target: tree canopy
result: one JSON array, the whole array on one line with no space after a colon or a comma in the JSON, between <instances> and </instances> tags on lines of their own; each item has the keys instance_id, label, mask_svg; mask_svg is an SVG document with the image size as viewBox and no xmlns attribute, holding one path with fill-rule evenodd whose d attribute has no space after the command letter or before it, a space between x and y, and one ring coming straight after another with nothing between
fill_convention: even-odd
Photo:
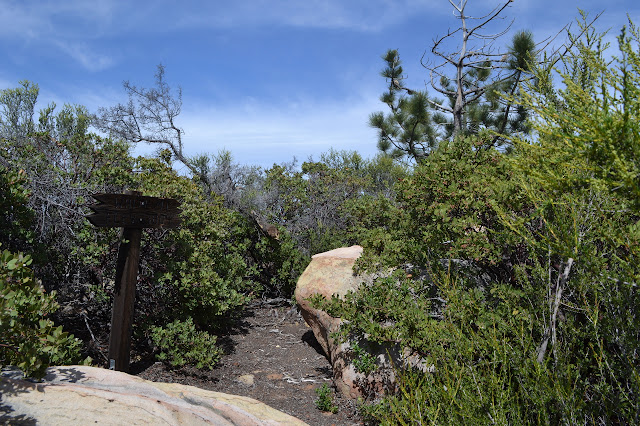
<instances>
[{"instance_id":1,"label":"tree canopy","mask_svg":"<svg viewBox=\"0 0 640 426\"><path fill-rule=\"evenodd\" d=\"M435 38L430 50L430 58L425 54L421 60L422 66L428 71L427 86L421 90L408 87L398 50L390 50L382 57L386 64L380 75L388 82L388 90L379 98L389 109L389 113L377 112L370 115L369 124L378 130L378 150L395 157L406 156L417 162L424 160L442 140L451 140L459 135L477 134L485 129L493 132L492 145L498 146L507 142L503 135L527 133L529 129L527 124L528 112L523 105L515 103L523 83L533 78L532 67L541 61L551 63L561 55L562 49L553 50L541 60L541 55L545 46L535 43L531 32L518 30L504 50L496 46L508 32L513 22L505 28L493 30L512 1L503 2L484 16L471 16L467 11L468 0L463 0L457 4L450 0L459 27L448 31L446 35ZM435 92L435 96L429 96L428 88ZM452 50L446 50L452 44L456 47Z\"/></svg>"}]
</instances>

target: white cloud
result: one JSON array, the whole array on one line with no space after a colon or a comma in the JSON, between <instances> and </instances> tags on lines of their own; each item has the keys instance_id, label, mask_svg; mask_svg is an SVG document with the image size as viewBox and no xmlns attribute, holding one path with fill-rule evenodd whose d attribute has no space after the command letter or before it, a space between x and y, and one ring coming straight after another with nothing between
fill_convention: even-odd
<instances>
[{"instance_id":1,"label":"white cloud","mask_svg":"<svg viewBox=\"0 0 640 426\"><path fill-rule=\"evenodd\" d=\"M40 38L68 36L70 34L82 35L76 32L81 29L89 30L82 34L85 38L94 36L110 23L117 10L117 5L114 1L104 0L97 2L88 2L83 0L49 1L17 1L7 0L2 2L2 8L0 8L0 35L18 38Z\"/></svg>"},{"instance_id":2,"label":"white cloud","mask_svg":"<svg viewBox=\"0 0 640 426\"><path fill-rule=\"evenodd\" d=\"M94 50L85 43L79 42L73 42L57 41L53 43L62 51L84 67L86 69L90 71L100 71L109 67L114 63L113 58L107 55L102 54Z\"/></svg>"},{"instance_id":3,"label":"white cloud","mask_svg":"<svg viewBox=\"0 0 640 426\"><path fill-rule=\"evenodd\" d=\"M332 1L314 0L301 2L296 0L280 0L276 1L260 1L254 18L266 23L271 22L298 27L339 28L363 31L379 31L416 13L427 8L426 2L377 0L351 1L347 2L336 0ZM428 7L433 10L433 6Z\"/></svg>"},{"instance_id":4,"label":"white cloud","mask_svg":"<svg viewBox=\"0 0 640 426\"><path fill-rule=\"evenodd\" d=\"M439 4L418 0L296 0L239 0L222 5L217 2L207 2L191 3L190 7L172 2L165 2L149 12L157 17L161 15L170 19L165 19L166 25L153 30L158 30L170 28L176 29L191 28L235 28L239 27L278 26L338 29L347 29L357 31L379 31L390 25L401 21L408 17L425 12L433 13L442 9Z\"/></svg>"},{"instance_id":5,"label":"white cloud","mask_svg":"<svg viewBox=\"0 0 640 426\"><path fill-rule=\"evenodd\" d=\"M69 0L55 2L50 0L30 1L5 0L0 13L0 34L22 38L27 37L41 39L84 35L89 37L126 32L140 32L155 33L187 28L226 28L254 26L278 26L328 28L341 28L362 31L377 31L419 13L440 13L451 10L447 2L431 2L420 0L242 0L227 3L200 1L174 2L170 0L132 2L121 0L102 0L96 3L83 0Z\"/></svg>"},{"instance_id":6,"label":"white cloud","mask_svg":"<svg viewBox=\"0 0 640 426\"><path fill-rule=\"evenodd\" d=\"M218 2L184 2L178 3L171 1L145 2L131 2L119 0L102 0L98 2L89 2L85 0L71 0L56 2L48 0L32 1L4 0L0 11L0 36L8 40L17 40L28 49L36 48L61 52L89 71L101 71L116 64L115 58L104 52L104 43L97 48L96 40L105 41L110 37L126 34L136 38L139 34L162 33L198 28L249 28L263 26L276 26L327 28L340 28L358 31L378 31L426 8L426 3L416 0L355 0L347 2L340 0L241 0L222 4Z\"/></svg>"},{"instance_id":7,"label":"white cloud","mask_svg":"<svg viewBox=\"0 0 640 426\"><path fill-rule=\"evenodd\" d=\"M311 155L317 160L320 154L332 148L339 150L355 150L368 157L376 154L376 132L367 125L369 113L382 108L376 94L363 92L350 99L327 102L304 101L283 103L277 106L270 102L247 99L233 105L184 107L178 122L185 132L184 139L185 149L189 155L204 154L214 154L223 149L230 150L236 161L242 164L255 164L270 168L271 164L291 161L294 157L303 162ZM156 147L147 145L137 148L138 153L152 153Z\"/></svg>"},{"instance_id":8,"label":"white cloud","mask_svg":"<svg viewBox=\"0 0 640 426\"><path fill-rule=\"evenodd\" d=\"M114 61L111 57L100 53L90 45L91 40L97 38L112 20L116 4L110 1L90 2L79 0L61 2L43 1L15 1L7 0L0 9L0 35L6 39L14 39L26 44L27 48L38 47L57 50L70 57L90 72L104 69L112 65Z\"/></svg>"}]
</instances>

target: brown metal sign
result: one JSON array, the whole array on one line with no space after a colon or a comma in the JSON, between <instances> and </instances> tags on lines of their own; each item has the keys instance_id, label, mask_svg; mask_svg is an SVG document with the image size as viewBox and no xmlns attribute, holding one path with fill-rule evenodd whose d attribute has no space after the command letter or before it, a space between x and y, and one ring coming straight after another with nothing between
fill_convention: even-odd
<instances>
[{"instance_id":1,"label":"brown metal sign","mask_svg":"<svg viewBox=\"0 0 640 426\"><path fill-rule=\"evenodd\" d=\"M95 227L149 228L173 228L178 226L181 221L178 215L181 211L177 200L164 198L125 194L100 194L91 195L100 203L87 206L95 213L86 217Z\"/></svg>"}]
</instances>

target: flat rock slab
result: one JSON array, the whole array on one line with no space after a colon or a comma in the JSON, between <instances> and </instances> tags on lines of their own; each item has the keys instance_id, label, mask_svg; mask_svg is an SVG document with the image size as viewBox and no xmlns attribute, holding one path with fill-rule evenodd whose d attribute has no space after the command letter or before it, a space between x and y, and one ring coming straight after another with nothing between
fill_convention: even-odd
<instances>
[{"instance_id":1,"label":"flat rock slab","mask_svg":"<svg viewBox=\"0 0 640 426\"><path fill-rule=\"evenodd\" d=\"M254 399L205 390L190 386L172 383L156 383L120 372L85 366L51 367L42 383L35 383L15 378L0 377L0 424L74 425L82 424L121 425L143 425L158 424L181 425L306 425L302 421L272 408Z\"/></svg>"},{"instance_id":2,"label":"flat rock slab","mask_svg":"<svg viewBox=\"0 0 640 426\"><path fill-rule=\"evenodd\" d=\"M343 247L335 249L325 252L313 255L312 258L320 258L324 257L333 258L340 258L356 260L362 255L363 249L361 246L356 245L349 247Z\"/></svg>"}]
</instances>

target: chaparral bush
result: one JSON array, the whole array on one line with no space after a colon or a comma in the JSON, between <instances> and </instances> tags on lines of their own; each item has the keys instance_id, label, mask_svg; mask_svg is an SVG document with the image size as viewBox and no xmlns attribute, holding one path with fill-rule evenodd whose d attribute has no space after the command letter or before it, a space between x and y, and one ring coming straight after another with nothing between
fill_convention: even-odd
<instances>
[{"instance_id":1,"label":"chaparral bush","mask_svg":"<svg viewBox=\"0 0 640 426\"><path fill-rule=\"evenodd\" d=\"M395 277L378 280L344 299L320 303L336 315L344 317L342 336L356 333L374 340L398 340L420 353L433 368L426 372L407 370L398 365L398 392L363 410L368 416L383 424L636 424L640 410L640 323L638 290L640 246L638 188L640 145L640 54L640 33L632 21L619 37L619 54L608 61L603 38L588 26L585 18L571 50L553 68L537 67L534 77L515 101L532 112L531 137L507 137L512 150L500 152L485 144L482 133L441 144L403 181L395 203L384 210L378 229L368 231L362 268L397 268Z\"/></svg>"}]
</instances>

